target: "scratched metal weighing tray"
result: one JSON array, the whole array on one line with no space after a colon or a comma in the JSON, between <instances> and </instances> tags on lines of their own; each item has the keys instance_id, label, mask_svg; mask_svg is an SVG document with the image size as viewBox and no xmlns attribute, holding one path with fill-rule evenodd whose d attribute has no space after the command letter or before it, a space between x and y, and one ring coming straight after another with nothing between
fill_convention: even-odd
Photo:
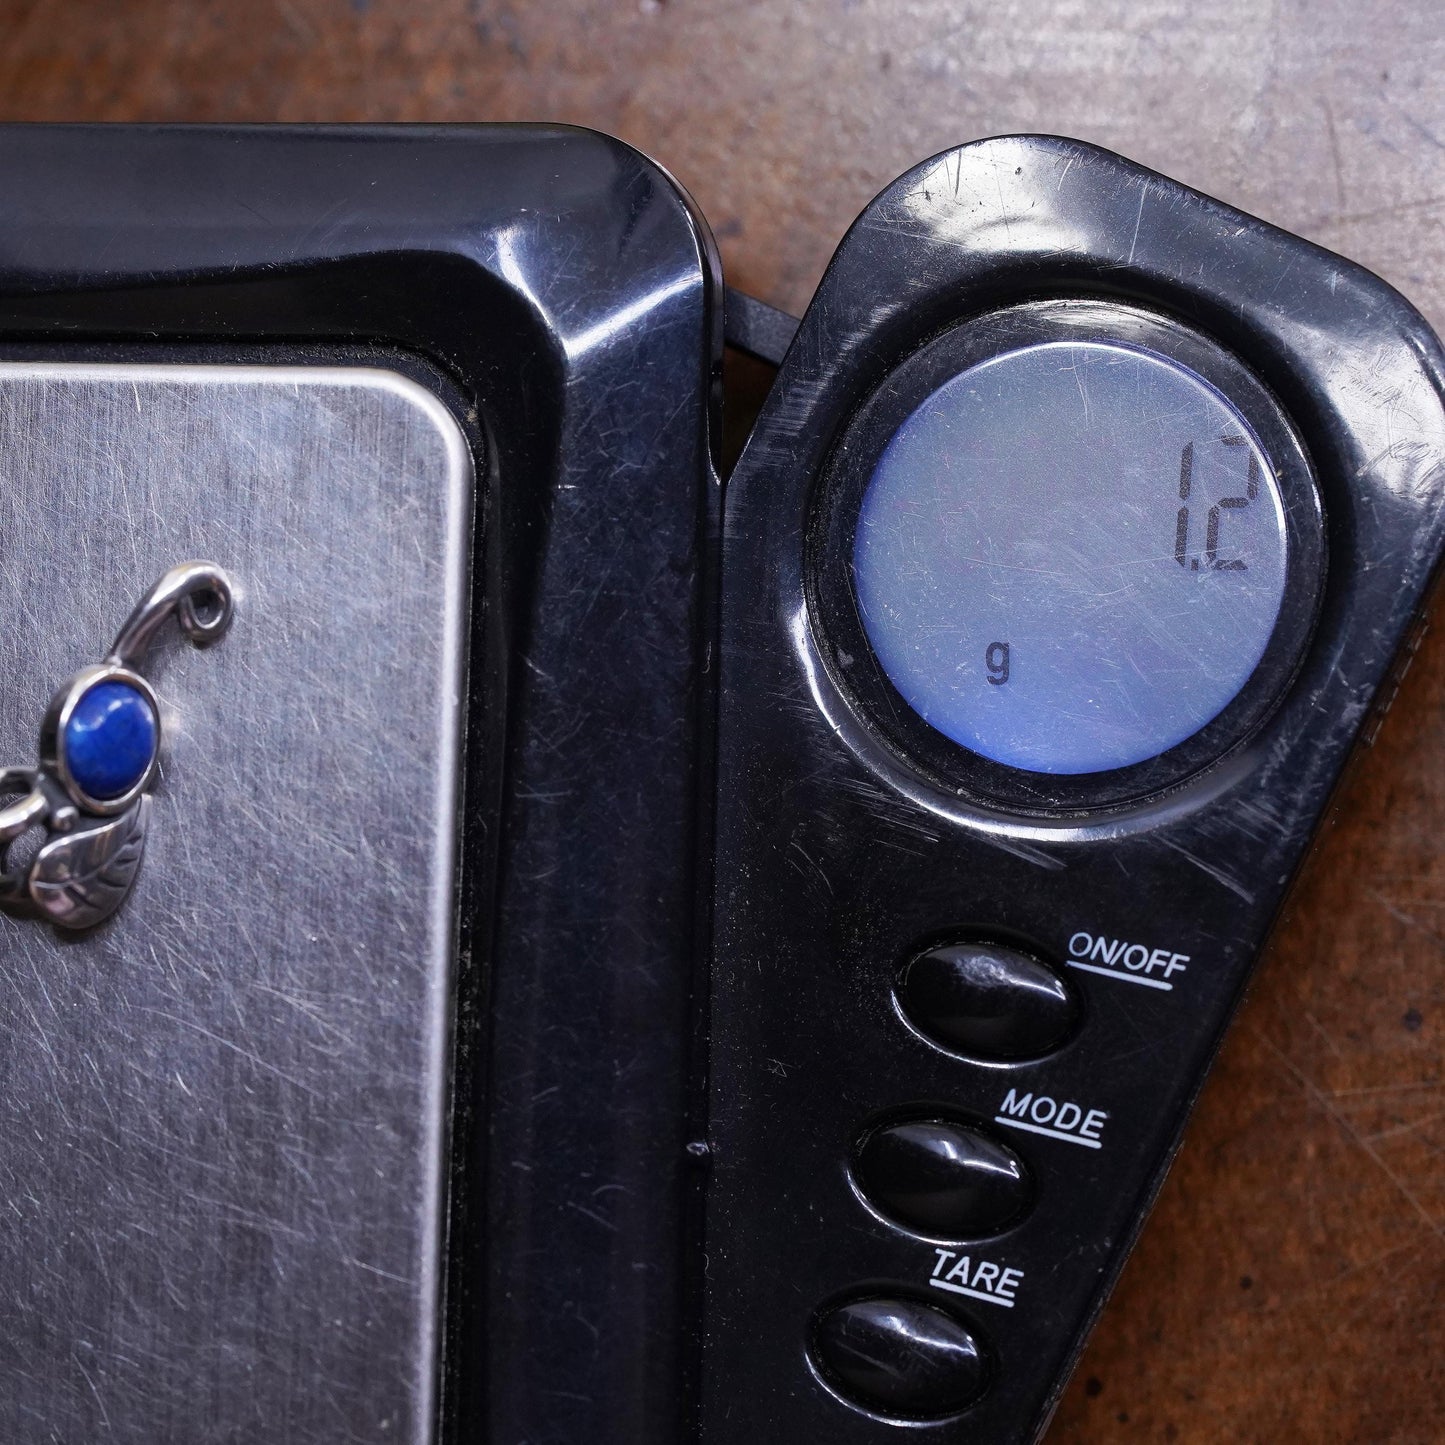
<instances>
[{"instance_id":1,"label":"scratched metal weighing tray","mask_svg":"<svg viewBox=\"0 0 1445 1445\"><path fill-rule=\"evenodd\" d=\"M0 363L0 535L9 540L0 574L0 750L9 759L32 753L38 721L59 678L100 654L134 599L175 562L213 558L238 582L230 634L203 653L160 631L146 658L167 740L140 872L126 906L105 926L76 934L1 915L0 1188L7 1200L0 1321L6 1359L0 1436L47 1437L63 1418L116 1422L124 1439L206 1438L207 1420L287 1439L348 1439L386 1419L397 1439L415 1439L433 1410L453 939L454 841L472 465L459 426L429 391L394 373L356 368L78 366Z\"/></svg>"}]
</instances>

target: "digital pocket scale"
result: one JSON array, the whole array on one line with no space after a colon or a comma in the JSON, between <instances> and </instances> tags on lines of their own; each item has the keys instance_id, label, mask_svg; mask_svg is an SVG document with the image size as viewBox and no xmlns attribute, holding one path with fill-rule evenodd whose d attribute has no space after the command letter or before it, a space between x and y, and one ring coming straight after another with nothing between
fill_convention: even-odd
<instances>
[{"instance_id":1,"label":"digital pocket scale","mask_svg":"<svg viewBox=\"0 0 1445 1445\"><path fill-rule=\"evenodd\" d=\"M0 901L0 1439L82 1444L785 1445L1036 1441L1163 1177L1206 1069L1352 750L1387 706L1445 543L1445 356L1425 323L1390 287L1348 262L1098 149L1028 135L963 146L908 173L867 208L836 254L726 488L715 469L723 336L770 351L789 323L724 290L707 226L668 176L621 143L568 127L17 127L0 129Z\"/></svg>"}]
</instances>

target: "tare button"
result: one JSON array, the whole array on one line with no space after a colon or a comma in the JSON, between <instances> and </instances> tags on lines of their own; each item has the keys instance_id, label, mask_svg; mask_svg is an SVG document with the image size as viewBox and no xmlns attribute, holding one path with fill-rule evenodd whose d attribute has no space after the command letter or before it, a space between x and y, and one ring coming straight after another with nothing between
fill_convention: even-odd
<instances>
[{"instance_id":1,"label":"tare button","mask_svg":"<svg viewBox=\"0 0 1445 1445\"><path fill-rule=\"evenodd\" d=\"M938 1418L962 1410L982 1393L988 1382L988 1363L979 1339L948 1311L912 1298L874 1295L825 1308L815 1316L810 1350L819 1374L838 1395L875 1413L907 1420Z\"/></svg>"}]
</instances>

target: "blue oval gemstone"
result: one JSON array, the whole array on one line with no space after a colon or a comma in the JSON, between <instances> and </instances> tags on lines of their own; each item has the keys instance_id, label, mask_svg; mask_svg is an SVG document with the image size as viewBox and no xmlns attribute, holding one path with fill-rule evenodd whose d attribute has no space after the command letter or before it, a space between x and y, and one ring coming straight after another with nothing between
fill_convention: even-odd
<instances>
[{"instance_id":1,"label":"blue oval gemstone","mask_svg":"<svg viewBox=\"0 0 1445 1445\"><path fill-rule=\"evenodd\" d=\"M154 759L158 738L157 718L147 698L133 685L114 679L97 683L86 691L75 704L65 726L65 755L69 770L79 788L92 798L106 800L121 797L142 780Z\"/></svg>"}]
</instances>

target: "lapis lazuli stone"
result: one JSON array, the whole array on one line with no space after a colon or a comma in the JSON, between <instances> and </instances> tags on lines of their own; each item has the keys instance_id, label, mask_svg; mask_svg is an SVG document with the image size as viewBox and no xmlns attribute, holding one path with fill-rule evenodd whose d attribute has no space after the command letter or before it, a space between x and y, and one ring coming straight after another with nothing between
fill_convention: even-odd
<instances>
[{"instance_id":1,"label":"lapis lazuli stone","mask_svg":"<svg viewBox=\"0 0 1445 1445\"><path fill-rule=\"evenodd\" d=\"M119 798L136 786L151 766L158 744L158 723L150 702L137 688L121 680L108 679L89 688L74 705L65 726L65 756L71 776L82 791L98 801Z\"/></svg>"}]
</instances>

